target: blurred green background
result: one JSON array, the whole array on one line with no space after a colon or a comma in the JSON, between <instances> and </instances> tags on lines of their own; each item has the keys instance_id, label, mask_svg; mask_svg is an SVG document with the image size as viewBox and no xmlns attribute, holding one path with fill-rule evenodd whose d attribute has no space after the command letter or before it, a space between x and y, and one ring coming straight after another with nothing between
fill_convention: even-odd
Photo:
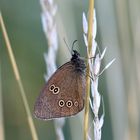
<instances>
[{"instance_id":1,"label":"blurred green background","mask_svg":"<svg viewBox=\"0 0 140 140\"><path fill-rule=\"evenodd\" d=\"M116 59L112 66L101 75L99 83L99 92L103 95L105 107L105 118L102 130L102 140L140 140L140 107L139 103L140 99L140 51L140 41L139 37L140 31L140 1L136 0L131 1L125 0L104 0L106 1L96 0L95 4L97 20L97 35L96 39L101 50L103 50L107 45L107 51L104 60L103 66L104 66L115 57ZM12 47L23 83L31 112L33 112L34 103L39 93L45 82L44 77L46 70L43 54L47 51L47 42L42 28L41 19L41 8L39 0L0 0L0 7L11 43ZM0 140L30 140L32 139L27 120L26 114L20 94L19 88L14 76L2 33L1 27L0 29L0 106ZM57 24L59 35L59 45L57 66L59 66L66 62L70 59L70 54L62 38L66 38L68 44L71 45L73 40L77 39L80 47L79 50L84 57L86 55L84 42L83 40L82 17L82 12L88 12L88 1L74 0L58 0L54 2L57 6L56 24ZM80 114L74 117L67 119L64 128L65 140L81 140L83 136L83 125L82 112ZM39 140L52 140L56 139L53 121L42 121L38 120L33 117ZM4 139L2 134L2 133L4 133Z\"/></svg>"}]
</instances>

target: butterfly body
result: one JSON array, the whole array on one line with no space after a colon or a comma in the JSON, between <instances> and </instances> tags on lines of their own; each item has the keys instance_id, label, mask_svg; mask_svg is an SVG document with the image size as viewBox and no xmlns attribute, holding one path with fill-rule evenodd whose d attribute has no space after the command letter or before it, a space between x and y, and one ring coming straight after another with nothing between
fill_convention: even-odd
<instances>
[{"instance_id":1,"label":"butterfly body","mask_svg":"<svg viewBox=\"0 0 140 140\"><path fill-rule=\"evenodd\" d=\"M85 71L86 67L84 62L85 61L80 58L80 54L77 51L73 50L73 54L71 60L60 67L56 70L56 71L50 78L46 84L44 88L36 101L34 109L34 113L36 117L44 120L56 118L65 117L77 114L79 112L84 108L84 104L85 86Z\"/></svg>"}]
</instances>

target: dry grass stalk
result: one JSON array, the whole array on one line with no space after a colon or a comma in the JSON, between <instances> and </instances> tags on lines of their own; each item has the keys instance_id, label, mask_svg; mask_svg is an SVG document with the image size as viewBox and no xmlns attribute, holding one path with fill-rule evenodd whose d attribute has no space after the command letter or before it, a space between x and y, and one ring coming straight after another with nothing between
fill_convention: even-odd
<instances>
[{"instance_id":1,"label":"dry grass stalk","mask_svg":"<svg viewBox=\"0 0 140 140\"><path fill-rule=\"evenodd\" d=\"M46 63L47 74L45 74L45 77L46 83L50 77L56 70L57 69L56 64L56 55L58 48L58 37L56 28L56 24L54 18L57 10L57 6L54 4L53 0L40 0L40 1L42 8L42 19L43 29L45 33L48 43L48 52L44 54L45 61ZM54 121L55 127L57 138L59 140L64 140L64 137L62 129L64 125L65 121L65 119L63 118L59 119L55 119Z\"/></svg>"}]
</instances>

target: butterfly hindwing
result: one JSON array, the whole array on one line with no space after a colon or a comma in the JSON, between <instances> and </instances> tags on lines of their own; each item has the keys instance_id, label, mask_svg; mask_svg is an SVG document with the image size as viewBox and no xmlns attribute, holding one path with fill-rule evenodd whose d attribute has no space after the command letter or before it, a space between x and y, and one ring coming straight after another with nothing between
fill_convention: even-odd
<instances>
[{"instance_id":1,"label":"butterfly hindwing","mask_svg":"<svg viewBox=\"0 0 140 140\"><path fill-rule=\"evenodd\" d=\"M71 61L63 65L54 73L46 84L45 87L38 98L35 104L35 106L34 113L37 118L44 119L49 119L63 117L74 115L81 111L83 109L84 105L84 99L83 95L85 94L85 78L81 73L77 73L77 71L75 71L75 69L74 65L72 65Z\"/></svg>"}]
</instances>

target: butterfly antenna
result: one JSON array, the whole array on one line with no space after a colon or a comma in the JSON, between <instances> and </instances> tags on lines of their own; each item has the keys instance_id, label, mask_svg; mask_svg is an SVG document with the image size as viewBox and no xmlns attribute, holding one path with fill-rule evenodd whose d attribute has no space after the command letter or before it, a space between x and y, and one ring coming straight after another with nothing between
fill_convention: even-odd
<instances>
[{"instance_id":1,"label":"butterfly antenna","mask_svg":"<svg viewBox=\"0 0 140 140\"><path fill-rule=\"evenodd\" d=\"M75 50L73 49L74 47L74 44L79 40L74 40L73 44L72 45L72 50L71 51Z\"/></svg>"},{"instance_id":2,"label":"butterfly antenna","mask_svg":"<svg viewBox=\"0 0 140 140\"><path fill-rule=\"evenodd\" d=\"M70 53L71 51L71 50L66 41L64 37L63 39L69 51ZM71 54L72 54L72 53L71 52Z\"/></svg>"}]
</instances>

